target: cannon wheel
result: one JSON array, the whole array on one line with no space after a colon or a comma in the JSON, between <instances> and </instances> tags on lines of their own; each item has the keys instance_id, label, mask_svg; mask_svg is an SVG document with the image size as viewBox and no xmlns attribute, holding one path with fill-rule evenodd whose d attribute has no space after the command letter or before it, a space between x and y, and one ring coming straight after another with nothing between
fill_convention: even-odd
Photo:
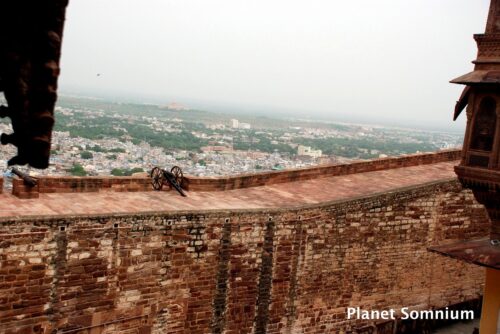
<instances>
[{"instance_id":1,"label":"cannon wheel","mask_svg":"<svg viewBox=\"0 0 500 334\"><path fill-rule=\"evenodd\" d=\"M163 171L158 167L154 167L151 171L151 176L153 189L159 191L162 189L163 185Z\"/></svg>"},{"instance_id":2,"label":"cannon wheel","mask_svg":"<svg viewBox=\"0 0 500 334\"><path fill-rule=\"evenodd\" d=\"M171 170L171 173L174 175L176 183L181 187L182 187L183 177L183 173L180 167L178 166L173 166Z\"/></svg>"}]
</instances>

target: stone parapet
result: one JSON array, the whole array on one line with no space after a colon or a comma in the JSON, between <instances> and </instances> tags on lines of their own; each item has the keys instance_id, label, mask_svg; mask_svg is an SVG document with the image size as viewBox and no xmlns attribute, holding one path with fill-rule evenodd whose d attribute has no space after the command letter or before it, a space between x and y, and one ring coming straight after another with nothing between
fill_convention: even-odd
<instances>
[{"instance_id":1,"label":"stone parapet","mask_svg":"<svg viewBox=\"0 0 500 334\"><path fill-rule=\"evenodd\" d=\"M19 178L15 177L12 180L12 194L17 197L23 199L29 199L38 198L39 196L39 187L38 185L31 187L25 184L23 180Z\"/></svg>"},{"instance_id":2,"label":"stone parapet","mask_svg":"<svg viewBox=\"0 0 500 334\"><path fill-rule=\"evenodd\" d=\"M205 177L185 176L182 186L189 191L221 191L254 187L298 181L302 181L320 178L360 173L431 164L460 160L460 150L449 150L439 152L423 154L416 154L398 157L356 162L348 164L333 164L297 169L286 170L218 177ZM13 194L21 198L36 198L35 193L68 193L114 191L128 192L147 191L153 191L150 178L146 176L118 177L61 177L57 176L51 177L44 176L37 178L38 186L29 190L21 182L15 181L13 188Z\"/></svg>"},{"instance_id":3,"label":"stone parapet","mask_svg":"<svg viewBox=\"0 0 500 334\"><path fill-rule=\"evenodd\" d=\"M131 192L140 191L147 191L152 190L150 179L145 177L43 177L38 179L39 181L39 191L42 193L54 193L77 192L117 191Z\"/></svg>"},{"instance_id":4,"label":"stone parapet","mask_svg":"<svg viewBox=\"0 0 500 334\"><path fill-rule=\"evenodd\" d=\"M145 177L40 177L35 179L37 180L37 186L33 187L26 186L22 180L18 178L13 178L13 187L12 194L20 198L37 198L39 193L71 193L94 192L110 191L119 192L127 192L148 191L152 190L150 179Z\"/></svg>"},{"instance_id":5,"label":"stone parapet","mask_svg":"<svg viewBox=\"0 0 500 334\"><path fill-rule=\"evenodd\" d=\"M421 154L415 154L398 157L385 158L344 164L334 164L320 165L315 167L258 173L246 174L225 177L198 177L190 176L186 177L182 187L190 191L220 191L269 185L274 184L308 180L318 178L345 175L390 169L437 163L442 162L459 160L461 157L461 150L446 150L440 152Z\"/></svg>"}]
</instances>

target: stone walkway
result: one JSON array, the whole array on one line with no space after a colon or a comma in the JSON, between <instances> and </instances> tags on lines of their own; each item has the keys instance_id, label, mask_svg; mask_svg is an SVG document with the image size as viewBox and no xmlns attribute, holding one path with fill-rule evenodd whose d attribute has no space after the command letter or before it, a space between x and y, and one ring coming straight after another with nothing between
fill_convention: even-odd
<instances>
[{"instance_id":1,"label":"stone walkway","mask_svg":"<svg viewBox=\"0 0 500 334\"><path fill-rule=\"evenodd\" d=\"M173 191L157 192L139 192L131 193L115 192L52 194L41 194L39 199L19 199L7 193L0 195L0 217L52 215L97 214L163 211L208 210L279 208L286 208L365 196L397 189L455 177L453 166L459 162L446 162L434 164L409 167L310 180L243 189L219 192L188 192L188 198L183 198Z\"/></svg>"}]
</instances>

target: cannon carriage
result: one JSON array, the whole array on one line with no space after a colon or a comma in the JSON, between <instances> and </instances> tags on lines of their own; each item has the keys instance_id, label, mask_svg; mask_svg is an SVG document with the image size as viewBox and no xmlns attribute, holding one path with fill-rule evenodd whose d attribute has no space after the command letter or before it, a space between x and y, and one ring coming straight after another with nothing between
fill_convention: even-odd
<instances>
[{"instance_id":1,"label":"cannon carriage","mask_svg":"<svg viewBox=\"0 0 500 334\"><path fill-rule=\"evenodd\" d=\"M184 178L182 170L179 166L173 166L170 171L156 167L151 170L150 175L153 189L157 191L161 191L166 182L172 188L176 189L182 197L188 196L183 192L182 186Z\"/></svg>"}]
</instances>

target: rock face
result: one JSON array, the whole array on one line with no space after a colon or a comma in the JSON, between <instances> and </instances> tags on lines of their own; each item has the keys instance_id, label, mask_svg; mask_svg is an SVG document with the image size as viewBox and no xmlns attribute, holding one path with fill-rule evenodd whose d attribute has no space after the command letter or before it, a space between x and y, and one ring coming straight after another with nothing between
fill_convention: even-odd
<instances>
[{"instance_id":1,"label":"rock face","mask_svg":"<svg viewBox=\"0 0 500 334\"><path fill-rule=\"evenodd\" d=\"M15 1L3 1L0 5L0 88L4 93L9 106L2 106L0 113L2 117L10 117L14 132L10 135L3 134L1 138L2 144L12 144L18 147L18 155L10 160L8 164L28 164L37 168L47 168L49 159L52 129L54 124L54 108L57 97L57 81L59 74L59 63L65 12L68 0L17 0Z\"/></svg>"},{"instance_id":2,"label":"rock face","mask_svg":"<svg viewBox=\"0 0 500 334\"><path fill-rule=\"evenodd\" d=\"M471 191L462 190L458 182L449 180L397 190L367 197L290 209L165 212L133 215L30 217L0 220L0 333L107 333L335 333L352 331L372 324L370 320L348 320L345 313L348 306L379 310L406 307L420 309L440 308L476 299L481 295L484 276L480 268L428 252L426 247L464 239L486 236L489 225L485 209L475 201ZM394 322L383 324L384 330L391 333Z\"/></svg>"}]
</instances>

